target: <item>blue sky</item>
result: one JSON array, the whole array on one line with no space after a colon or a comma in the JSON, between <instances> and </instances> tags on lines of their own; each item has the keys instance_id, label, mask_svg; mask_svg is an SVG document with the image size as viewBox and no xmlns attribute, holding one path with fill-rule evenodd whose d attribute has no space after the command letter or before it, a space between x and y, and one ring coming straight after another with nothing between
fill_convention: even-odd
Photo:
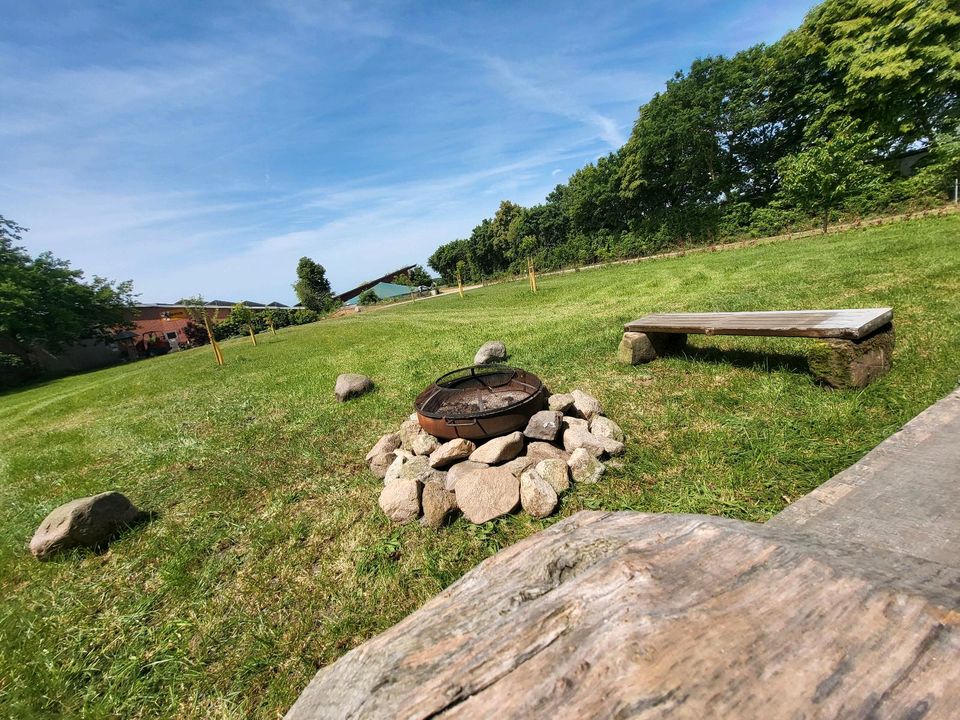
<instances>
[{"instance_id":1,"label":"blue sky","mask_svg":"<svg viewBox=\"0 0 960 720\"><path fill-rule=\"evenodd\" d=\"M30 252L50 250L91 274L133 280L142 301L173 301L182 296L292 302L296 260L306 254L324 265L336 291L406 264L423 262L442 243L466 235L504 199L533 205L580 166L622 145L641 105L676 71L705 54L729 54L758 42L770 42L799 24L812 2L741 0L722 2L377 3L365 2L78 2L0 0L0 213L32 229L24 239Z\"/></svg>"}]
</instances>

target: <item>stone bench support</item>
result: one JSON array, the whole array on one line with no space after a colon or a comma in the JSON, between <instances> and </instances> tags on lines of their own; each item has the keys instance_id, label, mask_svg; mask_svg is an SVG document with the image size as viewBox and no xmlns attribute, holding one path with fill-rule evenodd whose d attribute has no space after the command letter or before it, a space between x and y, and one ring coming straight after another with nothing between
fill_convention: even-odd
<instances>
[{"instance_id":1,"label":"stone bench support","mask_svg":"<svg viewBox=\"0 0 960 720\"><path fill-rule=\"evenodd\" d=\"M686 344L687 335L680 333L659 333L625 332L621 341L618 352L618 358L621 362L632 365L649 362L658 358L681 351Z\"/></svg>"},{"instance_id":2,"label":"stone bench support","mask_svg":"<svg viewBox=\"0 0 960 720\"><path fill-rule=\"evenodd\" d=\"M808 356L808 362L811 372L822 382L832 387L842 389L858 389L866 387L874 380L886 374L891 368L891 362L895 341L894 329L892 323L881 328L867 337L860 340L828 339L819 341Z\"/></svg>"}]
</instances>

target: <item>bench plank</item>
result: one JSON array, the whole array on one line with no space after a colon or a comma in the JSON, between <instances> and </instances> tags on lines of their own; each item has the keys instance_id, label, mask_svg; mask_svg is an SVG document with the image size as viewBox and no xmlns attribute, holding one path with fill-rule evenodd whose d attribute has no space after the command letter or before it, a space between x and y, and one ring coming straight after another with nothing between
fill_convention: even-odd
<instances>
[{"instance_id":1,"label":"bench plank","mask_svg":"<svg viewBox=\"0 0 960 720\"><path fill-rule=\"evenodd\" d=\"M710 335L738 335L860 339L891 322L893 317L892 308L868 308L862 309L700 313L661 313L649 314L624 326L627 332L659 333L690 333Z\"/></svg>"}]
</instances>

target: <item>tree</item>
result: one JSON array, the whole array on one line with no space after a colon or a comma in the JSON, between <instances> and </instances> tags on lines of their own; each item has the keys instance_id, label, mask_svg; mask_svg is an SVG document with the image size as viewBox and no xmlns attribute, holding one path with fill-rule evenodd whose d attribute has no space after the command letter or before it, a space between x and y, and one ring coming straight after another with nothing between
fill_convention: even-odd
<instances>
[{"instance_id":1,"label":"tree","mask_svg":"<svg viewBox=\"0 0 960 720\"><path fill-rule=\"evenodd\" d=\"M255 313L249 308L241 303L237 303L231 308L230 319L238 325L244 326L248 329L250 337L255 347L257 343L255 332L253 325L255 320Z\"/></svg>"},{"instance_id":2,"label":"tree","mask_svg":"<svg viewBox=\"0 0 960 720\"><path fill-rule=\"evenodd\" d=\"M50 253L43 253L34 258L18 245L27 229L0 215L0 334L22 345L36 344L52 350L82 339L111 336L116 329L128 326L133 302L132 281L115 283L97 276L86 282L82 271L70 268L70 262L53 257Z\"/></svg>"},{"instance_id":3,"label":"tree","mask_svg":"<svg viewBox=\"0 0 960 720\"><path fill-rule=\"evenodd\" d=\"M363 306L375 304L381 299L371 287L361 293L358 298L358 303Z\"/></svg>"},{"instance_id":4,"label":"tree","mask_svg":"<svg viewBox=\"0 0 960 720\"><path fill-rule=\"evenodd\" d=\"M293 286L302 306L319 313L325 313L330 311L335 307L336 302L332 295L331 287L326 275L324 267L307 257L303 257L298 262L297 271L298 280Z\"/></svg>"},{"instance_id":5,"label":"tree","mask_svg":"<svg viewBox=\"0 0 960 720\"><path fill-rule=\"evenodd\" d=\"M779 166L782 185L780 195L784 201L812 214L820 215L823 232L827 230L831 211L839 207L852 197L870 192L882 184L883 171L874 163L866 162L871 148L866 137L853 131L849 125L840 129L830 139L815 143L803 150L782 160Z\"/></svg>"},{"instance_id":6,"label":"tree","mask_svg":"<svg viewBox=\"0 0 960 720\"><path fill-rule=\"evenodd\" d=\"M412 287L426 286L428 287L433 285L433 281L427 270L420 265L415 265L409 272L409 277Z\"/></svg>"}]
</instances>

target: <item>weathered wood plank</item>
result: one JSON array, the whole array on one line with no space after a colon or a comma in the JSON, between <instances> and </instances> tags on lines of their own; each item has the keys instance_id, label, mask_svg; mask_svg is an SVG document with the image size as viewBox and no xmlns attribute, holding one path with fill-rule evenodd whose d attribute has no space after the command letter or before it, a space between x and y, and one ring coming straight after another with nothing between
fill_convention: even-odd
<instances>
[{"instance_id":1,"label":"weathered wood plank","mask_svg":"<svg viewBox=\"0 0 960 720\"><path fill-rule=\"evenodd\" d=\"M394 627L319 671L286 718L552 718L799 718L803 717L960 718L960 640L957 592L960 573L937 579L944 590L929 597L912 578L923 575L924 560L894 569L870 561L874 554L851 552L817 540L738 521L699 516L582 512L495 555Z\"/></svg>"},{"instance_id":2,"label":"weathered wood plank","mask_svg":"<svg viewBox=\"0 0 960 720\"><path fill-rule=\"evenodd\" d=\"M649 314L624 326L627 332L661 333L694 333L710 335L736 335L838 338L857 340L867 336L893 320L892 308L869 308L862 309L699 313L663 313Z\"/></svg>"}]
</instances>

